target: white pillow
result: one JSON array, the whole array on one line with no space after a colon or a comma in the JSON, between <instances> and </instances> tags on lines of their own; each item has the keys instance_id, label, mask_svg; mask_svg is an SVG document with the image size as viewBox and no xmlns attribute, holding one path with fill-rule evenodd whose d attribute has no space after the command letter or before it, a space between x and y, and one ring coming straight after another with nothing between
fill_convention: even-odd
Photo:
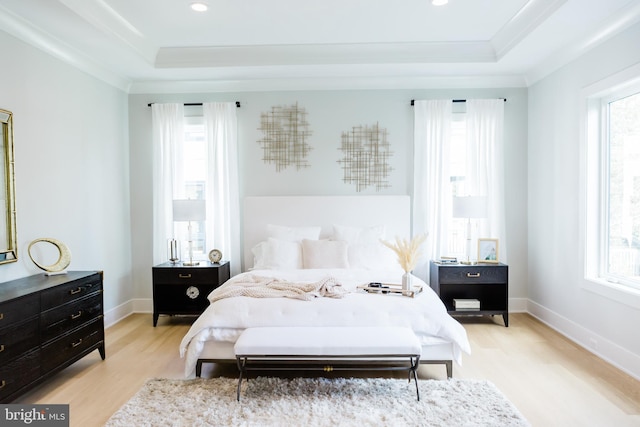
<instances>
[{"instance_id":1,"label":"white pillow","mask_svg":"<svg viewBox=\"0 0 640 427\"><path fill-rule=\"evenodd\" d=\"M267 237L269 237L281 240L296 242L300 242L304 239L314 240L318 240L321 230L321 226L292 227L268 224L267 227Z\"/></svg>"},{"instance_id":2,"label":"white pillow","mask_svg":"<svg viewBox=\"0 0 640 427\"><path fill-rule=\"evenodd\" d=\"M307 269L338 268L349 268L348 258L348 242L335 240L314 240L302 239L303 268Z\"/></svg>"},{"instance_id":3,"label":"white pillow","mask_svg":"<svg viewBox=\"0 0 640 427\"><path fill-rule=\"evenodd\" d=\"M351 268L360 268L372 270L394 270L399 267L396 254L381 243L381 239L384 239L385 231L385 225L366 227L353 227L337 225L333 224L333 238L337 240L343 240L348 242L348 261Z\"/></svg>"},{"instance_id":4,"label":"white pillow","mask_svg":"<svg viewBox=\"0 0 640 427\"><path fill-rule=\"evenodd\" d=\"M252 248L254 256L254 267L251 269L299 269L303 268L302 259L302 253L301 244L297 242L293 242L271 238L267 239L269 240L260 243Z\"/></svg>"},{"instance_id":5,"label":"white pillow","mask_svg":"<svg viewBox=\"0 0 640 427\"><path fill-rule=\"evenodd\" d=\"M379 243L379 240L384 238L385 231L385 227L384 225L368 227L352 227L333 224L333 239L347 241L350 245L359 244L366 244Z\"/></svg>"}]
</instances>

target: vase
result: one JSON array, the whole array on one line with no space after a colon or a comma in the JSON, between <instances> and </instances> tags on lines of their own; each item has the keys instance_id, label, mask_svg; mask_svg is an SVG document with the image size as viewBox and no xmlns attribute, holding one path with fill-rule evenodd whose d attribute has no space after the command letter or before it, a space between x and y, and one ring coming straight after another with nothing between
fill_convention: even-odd
<instances>
[{"instance_id":1,"label":"vase","mask_svg":"<svg viewBox=\"0 0 640 427\"><path fill-rule=\"evenodd\" d=\"M412 276L411 272L405 272L402 277L402 290L405 291L410 291L412 288L412 280L413 276Z\"/></svg>"}]
</instances>

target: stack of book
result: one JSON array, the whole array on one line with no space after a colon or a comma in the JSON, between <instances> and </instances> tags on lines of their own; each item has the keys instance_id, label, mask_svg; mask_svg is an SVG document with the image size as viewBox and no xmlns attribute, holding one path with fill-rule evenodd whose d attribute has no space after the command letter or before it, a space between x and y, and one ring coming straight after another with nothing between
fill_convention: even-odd
<instances>
[{"instance_id":1,"label":"stack of book","mask_svg":"<svg viewBox=\"0 0 640 427\"><path fill-rule=\"evenodd\" d=\"M456 257L447 257L443 256L437 261L436 262L440 264L449 264L453 265L458 264L458 261Z\"/></svg>"},{"instance_id":2,"label":"stack of book","mask_svg":"<svg viewBox=\"0 0 640 427\"><path fill-rule=\"evenodd\" d=\"M480 311L480 301L476 299L455 299L453 300L455 311Z\"/></svg>"}]
</instances>

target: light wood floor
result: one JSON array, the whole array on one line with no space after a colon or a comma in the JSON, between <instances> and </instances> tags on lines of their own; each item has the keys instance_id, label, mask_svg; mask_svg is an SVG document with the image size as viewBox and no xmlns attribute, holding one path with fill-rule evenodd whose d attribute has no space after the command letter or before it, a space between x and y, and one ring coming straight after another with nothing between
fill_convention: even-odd
<instances>
[{"instance_id":1,"label":"light wood floor","mask_svg":"<svg viewBox=\"0 0 640 427\"><path fill-rule=\"evenodd\" d=\"M640 382L609 365L526 314L512 314L510 318L510 328L504 328L500 317L462 320L471 341L472 355L465 355L462 366L454 366L454 378L487 379L496 385L534 426L603 426L640 426ZM192 319L161 316L157 328L152 327L151 314L135 314L106 330L106 360L102 361L96 351L60 373L37 389L23 396L13 403L70 404L71 426L84 427L102 426L114 412L130 398L149 377L183 378L183 360L179 357L178 346ZM422 365L419 371L419 378L445 379L446 375L444 367ZM232 368L227 370L205 369L202 376L223 374L236 375Z\"/></svg>"}]
</instances>

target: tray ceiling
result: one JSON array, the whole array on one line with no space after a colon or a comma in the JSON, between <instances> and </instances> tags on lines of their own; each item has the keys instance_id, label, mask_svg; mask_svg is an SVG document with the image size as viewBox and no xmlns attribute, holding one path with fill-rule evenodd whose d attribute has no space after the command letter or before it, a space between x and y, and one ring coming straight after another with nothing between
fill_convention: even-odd
<instances>
[{"instance_id":1,"label":"tray ceiling","mask_svg":"<svg viewBox=\"0 0 640 427\"><path fill-rule=\"evenodd\" d=\"M462 87L528 86L598 43L640 20L640 0L451 0L445 6L433 6L430 0L325 0L313 3L296 0L204 0L210 8L205 12L193 12L188 0L1 0L0 21L3 30L122 89L133 93L166 91L311 89L337 88Z\"/></svg>"}]
</instances>

